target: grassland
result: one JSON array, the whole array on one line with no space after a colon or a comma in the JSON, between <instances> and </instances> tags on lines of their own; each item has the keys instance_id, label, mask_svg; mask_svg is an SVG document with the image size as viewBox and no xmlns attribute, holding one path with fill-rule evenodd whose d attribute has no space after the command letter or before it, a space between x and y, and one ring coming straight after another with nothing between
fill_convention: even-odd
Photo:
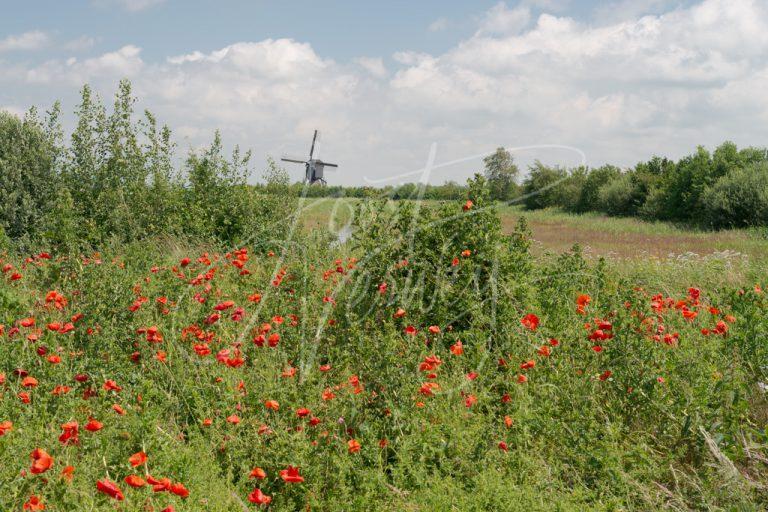
<instances>
[{"instance_id":1,"label":"grassland","mask_svg":"<svg viewBox=\"0 0 768 512\"><path fill-rule=\"evenodd\" d=\"M675 260L689 262L704 259L725 259L733 262L747 260L753 265L762 266L768 264L768 232L756 230L737 230L703 231L662 222L648 222L634 218L610 217L594 213L570 214L557 209L528 211L517 205L506 205L499 208L503 232L510 233L520 217L524 218L532 230L534 242L533 249L536 254L553 253L558 254L568 250L575 244L579 244L587 257L604 257L621 261L628 266L638 262ZM335 233L343 229L351 220L355 207L361 200L352 198L307 199L302 208L302 221L306 229L323 228ZM391 210L395 205L390 201L386 207Z\"/></svg>"}]
</instances>

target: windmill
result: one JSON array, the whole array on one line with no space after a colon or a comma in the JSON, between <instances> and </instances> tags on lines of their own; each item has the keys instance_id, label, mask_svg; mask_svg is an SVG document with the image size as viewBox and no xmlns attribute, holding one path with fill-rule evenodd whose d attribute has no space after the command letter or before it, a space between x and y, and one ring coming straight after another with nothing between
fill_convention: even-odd
<instances>
[{"instance_id":1,"label":"windmill","mask_svg":"<svg viewBox=\"0 0 768 512\"><path fill-rule=\"evenodd\" d=\"M313 155L319 131L315 130L308 160L304 160L289 158L281 158L281 161L304 164L305 166L305 182L312 184L319 182L323 184L327 184L324 178L324 168L327 167L338 168L337 164L328 163L321 160L313 158Z\"/></svg>"}]
</instances>

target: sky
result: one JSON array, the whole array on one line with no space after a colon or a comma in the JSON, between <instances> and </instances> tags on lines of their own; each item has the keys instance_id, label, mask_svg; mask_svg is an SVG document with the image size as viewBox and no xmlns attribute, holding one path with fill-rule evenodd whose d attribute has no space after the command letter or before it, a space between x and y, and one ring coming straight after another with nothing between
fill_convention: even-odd
<instances>
[{"instance_id":1,"label":"sky","mask_svg":"<svg viewBox=\"0 0 768 512\"><path fill-rule=\"evenodd\" d=\"M501 145L508 148L523 169L535 160L563 166L615 164L626 167L657 154L679 159L701 145L712 148L726 140L765 147L768 129L768 0L546 0L498 1L409 0L367 1L151 0L0 1L0 108L20 115L33 104L43 111L61 99L67 128L72 126L80 88L87 82L109 103L121 78L132 80L139 113L147 108L172 128L181 155L209 143L218 128L227 146L253 149L256 175L264 168L267 156L306 156L314 128L322 131L317 156L340 165L327 179L330 184L379 186L421 180L462 182L482 168L482 157ZM304 175L299 166L285 164L295 180Z\"/></svg>"}]
</instances>

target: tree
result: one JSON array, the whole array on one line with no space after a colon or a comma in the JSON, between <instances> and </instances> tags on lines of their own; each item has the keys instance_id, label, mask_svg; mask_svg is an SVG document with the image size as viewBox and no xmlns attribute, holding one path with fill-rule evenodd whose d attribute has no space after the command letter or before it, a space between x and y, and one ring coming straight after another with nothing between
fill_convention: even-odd
<instances>
[{"instance_id":1,"label":"tree","mask_svg":"<svg viewBox=\"0 0 768 512\"><path fill-rule=\"evenodd\" d=\"M562 203L563 183L569 176L566 170L556 167L548 167L537 160L529 169L529 173L523 185L524 202L526 209L532 210L561 205Z\"/></svg>"},{"instance_id":2,"label":"tree","mask_svg":"<svg viewBox=\"0 0 768 512\"><path fill-rule=\"evenodd\" d=\"M48 138L33 108L23 120L4 112L0 112L0 199L0 227L11 240L23 237L32 238L39 232L44 214L52 198L52 193L55 189L57 177L53 168L53 154Z\"/></svg>"},{"instance_id":3,"label":"tree","mask_svg":"<svg viewBox=\"0 0 768 512\"><path fill-rule=\"evenodd\" d=\"M483 159L485 167L485 176L489 186L491 199L498 200L507 200L513 198L516 194L516 180L519 173L519 169L515 164L512 155L501 146L494 153Z\"/></svg>"}]
</instances>

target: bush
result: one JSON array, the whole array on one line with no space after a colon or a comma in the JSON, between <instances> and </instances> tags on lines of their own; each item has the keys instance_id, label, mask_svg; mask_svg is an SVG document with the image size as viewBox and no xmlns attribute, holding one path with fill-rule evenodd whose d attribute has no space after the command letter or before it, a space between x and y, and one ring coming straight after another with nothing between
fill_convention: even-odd
<instances>
[{"instance_id":1,"label":"bush","mask_svg":"<svg viewBox=\"0 0 768 512\"><path fill-rule=\"evenodd\" d=\"M710 226L716 228L723 228L761 226L768 225L768 163L764 162L742 168L732 169L703 194L702 200L705 210L705 222Z\"/></svg>"},{"instance_id":2,"label":"bush","mask_svg":"<svg viewBox=\"0 0 768 512\"><path fill-rule=\"evenodd\" d=\"M566 170L555 167L548 167L537 161L529 170L529 174L525 180L523 186L523 202L526 208L530 210L539 209L561 205L563 197L563 190L562 186L563 182L567 180L568 174Z\"/></svg>"},{"instance_id":3,"label":"bush","mask_svg":"<svg viewBox=\"0 0 768 512\"><path fill-rule=\"evenodd\" d=\"M631 173L626 173L611 181L598 190L598 206L599 210L609 215L622 216L627 216L636 215L643 204L646 196L640 185Z\"/></svg>"},{"instance_id":4,"label":"bush","mask_svg":"<svg viewBox=\"0 0 768 512\"><path fill-rule=\"evenodd\" d=\"M588 173L581 188L579 197L574 210L578 213L582 213L599 209L599 189L620 176L621 172L619 168L611 165L605 165L598 168L591 169Z\"/></svg>"},{"instance_id":5,"label":"bush","mask_svg":"<svg viewBox=\"0 0 768 512\"><path fill-rule=\"evenodd\" d=\"M34 237L39 231L43 217L51 199L57 178L52 167L52 155L51 146L33 110L24 120L4 112L0 112L0 198L0 226L9 238Z\"/></svg>"}]
</instances>

